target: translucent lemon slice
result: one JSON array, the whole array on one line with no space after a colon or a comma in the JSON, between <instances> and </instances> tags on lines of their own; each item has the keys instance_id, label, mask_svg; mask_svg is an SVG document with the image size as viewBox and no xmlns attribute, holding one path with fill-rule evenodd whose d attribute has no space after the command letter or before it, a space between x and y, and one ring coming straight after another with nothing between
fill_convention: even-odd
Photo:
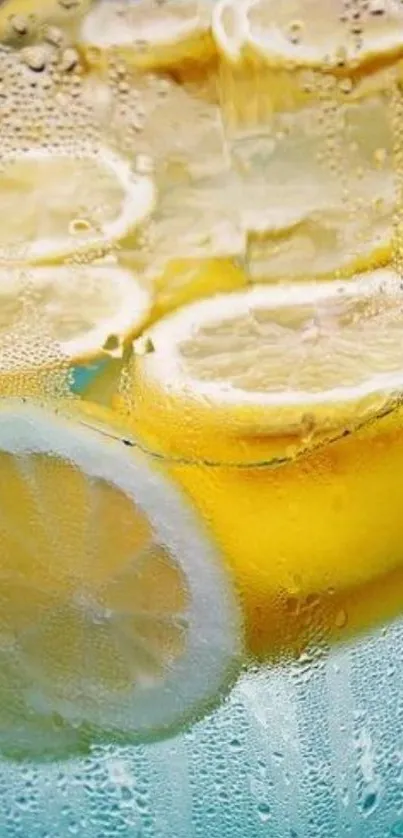
<instances>
[{"instance_id":1,"label":"translucent lemon slice","mask_svg":"<svg viewBox=\"0 0 403 838\"><path fill-rule=\"evenodd\" d=\"M226 56L232 60L238 60L244 51L260 54L270 63L280 65L290 61L299 66L322 67L333 61L337 65L341 59L361 64L372 59L399 54L402 50L401 37L403 29L403 14L399 0L370 0L364 3L359 0L347 3L341 0L285 0L281 4L271 0L220 0L213 9L214 34Z\"/></svg>"},{"instance_id":2,"label":"translucent lemon slice","mask_svg":"<svg viewBox=\"0 0 403 838\"><path fill-rule=\"evenodd\" d=\"M233 148L234 170L237 174L239 195L237 204L242 223L250 238L250 272L256 279L303 278L309 276L327 276L339 271L351 272L375 266L391 252L394 230L397 188L395 169L395 154L400 142L394 127L391 110L382 94L358 102L342 105L335 111L312 107L272 117L268 134L252 133Z\"/></svg>"},{"instance_id":3,"label":"translucent lemon slice","mask_svg":"<svg viewBox=\"0 0 403 838\"><path fill-rule=\"evenodd\" d=\"M90 11L84 20L79 39L86 50L89 63L100 63L105 52L112 50L132 64L145 69L171 68L186 62L204 62L209 60L215 52L210 30L211 18L211 2L207 0L174 0L168 3L155 0L130 0L126 2L119 1L111 3L106 0L99 0Z\"/></svg>"},{"instance_id":4,"label":"translucent lemon slice","mask_svg":"<svg viewBox=\"0 0 403 838\"><path fill-rule=\"evenodd\" d=\"M14 154L3 154L0 162L2 183L0 198L0 210L3 221L0 232L0 253L3 259L22 259L32 262L61 260L76 253L102 254L108 252L114 244L145 221L154 207L155 191L152 177L135 173L130 162L104 146L76 148L72 147L56 148L34 145L29 148L17 148Z\"/></svg>"},{"instance_id":5,"label":"translucent lemon slice","mask_svg":"<svg viewBox=\"0 0 403 838\"><path fill-rule=\"evenodd\" d=\"M64 418L58 409L16 401L4 401L0 408L1 582L1 678L9 677L6 690L8 703L19 703L39 726L59 717L60 723L93 730L95 736L114 736L144 739L166 734L194 718L215 702L234 675L242 648L242 631L239 608L230 578L189 505L149 459L124 444L125 432L107 411L100 417L82 407Z\"/></svg>"},{"instance_id":6,"label":"translucent lemon slice","mask_svg":"<svg viewBox=\"0 0 403 838\"><path fill-rule=\"evenodd\" d=\"M113 264L28 267L16 269L0 268L0 336L14 330L24 320L27 296L34 305L38 320L46 327L48 335L60 349L64 357L77 361L100 356L105 352L120 349L127 338L136 334L144 323L153 303L150 289L139 281L131 271Z\"/></svg>"},{"instance_id":7,"label":"translucent lemon slice","mask_svg":"<svg viewBox=\"0 0 403 838\"><path fill-rule=\"evenodd\" d=\"M272 0L219 0L213 10L213 32L223 58L223 96L235 118L260 120L273 108L287 109L313 96L318 99L322 97L329 79L323 78L323 74L333 73L341 79L353 75L358 88L356 95L366 95L367 81L361 86L362 73L371 75L370 88L388 88L388 77L381 68L402 55L403 12L400 0L372 0L366 3L356 0L347 4L340 0L287 0L278 4ZM316 73L310 78L305 74L306 69Z\"/></svg>"},{"instance_id":8,"label":"translucent lemon slice","mask_svg":"<svg viewBox=\"0 0 403 838\"><path fill-rule=\"evenodd\" d=\"M194 303L162 319L145 335L149 352L133 356L131 402L126 391L120 404L129 414L132 427L145 446L170 455L165 466L186 489L212 529L243 594L249 636L258 644L257 625L270 627L280 598L285 606L290 597L297 606L307 596L348 590L384 575L403 564L401 503L403 452L403 373L401 347L403 301L400 276L387 269L355 278L355 282L260 286Z\"/></svg>"}]
</instances>

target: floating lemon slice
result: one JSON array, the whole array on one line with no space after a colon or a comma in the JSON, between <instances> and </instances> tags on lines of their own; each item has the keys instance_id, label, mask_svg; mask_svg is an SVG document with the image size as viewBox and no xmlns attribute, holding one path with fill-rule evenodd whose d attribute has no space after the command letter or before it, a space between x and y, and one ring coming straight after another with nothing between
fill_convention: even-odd
<instances>
[{"instance_id":1,"label":"floating lemon slice","mask_svg":"<svg viewBox=\"0 0 403 838\"><path fill-rule=\"evenodd\" d=\"M257 625L270 627L280 599L298 603L306 596L353 589L399 567L403 563L401 505L403 412L400 406L403 392L401 341L403 302L400 277L388 269L357 277L354 282L255 287L191 304L158 322L144 337L149 352L133 356L131 403L127 390L115 404L129 413L131 425L145 445L169 456L165 467L186 489L213 532L242 592L249 639L253 649L258 648Z\"/></svg>"},{"instance_id":2,"label":"floating lemon slice","mask_svg":"<svg viewBox=\"0 0 403 838\"><path fill-rule=\"evenodd\" d=\"M290 0L278 3L273 0L219 0L213 8L213 32L223 58L223 96L230 113L242 120L260 120L273 108L287 109L312 97L322 98L329 82L319 74L335 73L339 78L351 74L356 78L351 88L358 84L355 96L366 95L368 82L361 83L362 72L366 72L372 77L368 87L387 89L389 77L383 73L383 65L389 63L402 55L403 11L399 0L377 0L364 4L358 1L346 4L340 0L309 0L305 2ZM305 70L320 71L309 80Z\"/></svg>"},{"instance_id":3,"label":"floating lemon slice","mask_svg":"<svg viewBox=\"0 0 403 838\"><path fill-rule=\"evenodd\" d=\"M0 411L1 579L1 678L10 675L7 692L9 703L23 703L27 714L41 726L58 717L61 724L95 730L96 735L145 739L167 734L207 709L220 695L234 675L242 648L242 630L237 600L228 574L185 498L164 478L150 459L124 445L125 431L107 410L100 416L82 406L64 417L59 409L36 406L26 401L3 401Z\"/></svg>"},{"instance_id":4,"label":"floating lemon slice","mask_svg":"<svg viewBox=\"0 0 403 838\"><path fill-rule=\"evenodd\" d=\"M331 275L338 271L354 272L373 267L391 253L396 202L395 148L399 142L392 127L391 112L384 96L378 95L361 101L343 105L335 112L327 113L319 108L306 108L287 114L277 114L270 120L270 131L266 134L252 134L234 147L233 160L239 188L238 212L250 239L250 272L255 279L300 278Z\"/></svg>"},{"instance_id":5,"label":"floating lemon slice","mask_svg":"<svg viewBox=\"0 0 403 838\"><path fill-rule=\"evenodd\" d=\"M340 0L285 0L281 4L271 0L219 0L213 9L214 35L227 57L235 61L240 59L245 51L262 56L272 64L280 65L292 61L295 65L322 68L333 62L337 68L342 60L359 64L387 56L391 57L402 52L403 13L399 0L370 0L366 4L355 0L348 4Z\"/></svg>"},{"instance_id":6,"label":"floating lemon slice","mask_svg":"<svg viewBox=\"0 0 403 838\"><path fill-rule=\"evenodd\" d=\"M362 275L350 282L283 284L276 286L256 286L248 290L219 295L188 305L158 322L145 335L151 350L134 359L136 394L134 413L142 430L155 439L164 427L164 433L158 442L167 446L167 452L191 458L235 463L269 461L271 457L286 458L289 444L300 444L325 432L335 435L383 410L403 384L399 348L402 299L398 274L386 269Z\"/></svg>"},{"instance_id":7,"label":"floating lemon slice","mask_svg":"<svg viewBox=\"0 0 403 838\"><path fill-rule=\"evenodd\" d=\"M133 0L111 3L106 0L99 0L90 11L84 20L80 35L80 40L85 49L89 62L97 64L112 50L133 65L145 69L171 68L186 62L206 62L213 56L215 51L210 29L211 21L211 2L207 0L174 0L168 3L162 3L157 0Z\"/></svg>"},{"instance_id":8,"label":"floating lemon slice","mask_svg":"<svg viewBox=\"0 0 403 838\"><path fill-rule=\"evenodd\" d=\"M46 328L48 335L60 349L64 357L76 361L97 357L114 350L121 350L124 341L138 332L149 314L152 303L151 291L128 270L114 264L27 267L18 269L0 268L0 335L16 329L24 321L27 299L32 303L38 320Z\"/></svg>"},{"instance_id":9,"label":"floating lemon slice","mask_svg":"<svg viewBox=\"0 0 403 838\"><path fill-rule=\"evenodd\" d=\"M3 154L1 162L2 189L0 196L0 210L3 221L0 232L0 253L4 259L23 259L31 262L60 260L77 253L102 254L108 252L118 241L145 221L154 207L155 195L154 183L150 176L135 173L130 162L106 147L50 148L32 146L28 150L17 149L15 154Z\"/></svg>"}]
</instances>

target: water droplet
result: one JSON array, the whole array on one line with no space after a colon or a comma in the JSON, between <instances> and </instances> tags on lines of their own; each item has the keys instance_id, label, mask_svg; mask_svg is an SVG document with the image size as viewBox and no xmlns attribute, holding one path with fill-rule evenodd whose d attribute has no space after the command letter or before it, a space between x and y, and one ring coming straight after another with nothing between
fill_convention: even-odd
<instances>
[{"instance_id":1,"label":"water droplet","mask_svg":"<svg viewBox=\"0 0 403 838\"><path fill-rule=\"evenodd\" d=\"M92 226L88 220L83 218L76 218L71 221L69 225L69 233L72 235L76 235L88 232L90 231Z\"/></svg>"},{"instance_id":2,"label":"water droplet","mask_svg":"<svg viewBox=\"0 0 403 838\"><path fill-rule=\"evenodd\" d=\"M345 627L348 621L348 617L347 613L344 609L340 609L337 613L334 620L335 624L336 627L341 629Z\"/></svg>"},{"instance_id":3,"label":"water droplet","mask_svg":"<svg viewBox=\"0 0 403 838\"><path fill-rule=\"evenodd\" d=\"M271 808L269 804L265 801L261 801L257 807L258 814L260 819L262 823L266 823L271 817Z\"/></svg>"},{"instance_id":4,"label":"water droplet","mask_svg":"<svg viewBox=\"0 0 403 838\"><path fill-rule=\"evenodd\" d=\"M403 838L403 820L398 820L400 821L395 822L392 827L391 830L391 836L393 836L393 838Z\"/></svg>"},{"instance_id":5,"label":"water droplet","mask_svg":"<svg viewBox=\"0 0 403 838\"><path fill-rule=\"evenodd\" d=\"M369 791L366 795L363 801L362 807L363 813L366 817L370 816L376 808L379 802L379 796L377 791Z\"/></svg>"}]
</instances>

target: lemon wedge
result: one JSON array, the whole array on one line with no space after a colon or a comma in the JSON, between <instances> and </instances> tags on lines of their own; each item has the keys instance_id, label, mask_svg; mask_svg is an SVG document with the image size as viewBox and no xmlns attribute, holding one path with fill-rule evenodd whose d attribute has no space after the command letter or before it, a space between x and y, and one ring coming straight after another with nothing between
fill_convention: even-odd
<instances>
[{"instance_id":1,"label":"lemon wedge","mask_svg":"<svg viewBox=\"0 0 403 838\"><path fill-rule=\"evenodd\" d=\"M27 297L34 306L35 314L42 325L46 325L48 335L60 349L64 357L76 362L97 357L122 347L125 340L136 335L148 316L152 303L152 295L149 287L138 280L133 273L114 263L63 266L24 266L17 268L0 267L0 336L17 329L26 316Z\"/></svg>"},{"instance_id":2,"label":"lemon wedge","mask_svg":"<svg viewBox=\"0 0 403 838\"><path fill-rule=\"evenodd\" d=\"M148 351L135 354L130 375L132 391L124 391L113 403L129 415L131 426L146 447L166 455L169 472L186 488L216 537L243 594L248 626L254 622L256 613L266 607L270 616L272 604L278 597L298 597L352 588L394 569L403 561L400 499L402 486L402 411L403 373L401 357L402 297L400 276L386 268L345 282L260 286L193 303L160 320L144 335Z\"/></svg>"},{"instance_id":3,"label":"lemon wedge","mask_svg":"<svg viewBox=\"0 0 403 838\"><path fill-rule=\"evenodd\" d=\"M24 400L4 400L0 407L1 581L1 678L7 678L8 703L20 703L30 718L50 727L52 719L59 718L60 724L93 731L94 736L144 739L165 735L197 716L216 701L235 674L242 649L242 629L239 608L230 577L185 498L161 474L157 464L128 444L124 429L108 411L94 413L95 407L71 406L66 414L60 406L39 406Z\"/></svg>"},{"instance_id":4,"label":"lemon wedge","mask_svg":"<svg viewBox=\"0 0 403 838\"><path fill-rule=\"evenodd\" d=\"M105 254L122 238L145 221L153 210L155 198L154 182L150 176L137 174L129 161L105 147L59 148L32 145L27 149L19 148L11 155L3 154L1 162L2 189L0 196L0 210L3 220L0 232L0 253L3 259L15 259L33 262L60 261L73 254Z\"/></svg>"},{"instance_id":5,"label":"lemon wedge","mask_svg":"<svg viewBox=\"0 0 403 838\"><path fill-rule=\"evenodd\" d=\"M207 62L214 54L214 45L210 31L211 17L211 2L207 0L177 0L167 3L156 0L130 0L126 2L119 0L111 4L108 0L98 0L84 19L79 38L90 63L102 64L102 57L112 50L133 65L145 69L171 68L186 62Z\"/></svg>"}]
</instances>

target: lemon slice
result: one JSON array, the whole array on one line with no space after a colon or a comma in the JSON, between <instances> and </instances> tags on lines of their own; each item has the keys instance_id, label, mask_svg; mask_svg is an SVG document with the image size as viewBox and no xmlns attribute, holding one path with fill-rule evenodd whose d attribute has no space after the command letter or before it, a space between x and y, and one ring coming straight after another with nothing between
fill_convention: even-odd
<instances>
[{"instance_id":1,"label":"lemon slice","mask_svg":"<svg viewBox=\"0 0 403 838\"><path fill-rule=\"evenodd\" d=\"M164 427L159 443L171 454L223 462L256 462L285 457L292 439L297 446L326 432L335 435L385 409L394 395L400 392L403 380L399 350L401 319L401 293L399 275L387 269L357 276L352 282L284 284L273 286L256 285L248 290L219 295L185 306L157 323L144 335L152 351L134 357L136 392L134 413L139 429L155 442Z\"/></svg>"},{"instance_id":2,"label":"lemon slice","mask_svg":"<svg viewBox=\"0 0 403 838\"><path fill-rule=\"evenodd\" d=\"M285 0L281 3L270 0L219 0L213 10L213 20L214 34L226 57L233 61L239 60L245 51L261 56L268 62L275 65L291 62L295 65L321 68L332 63L336 66L353 61L356 65L387 56L391 57L402 52L403 13L399 0L371 0L365 4L357 0L347 4L341 0Z\"/></svg>"},{"instance_id":3,"label":"lemon slice","mask_svg":"<svg viewBox=\"0 0 403 838\"><path fill-rule=\"evenodd\" d=\"M47 148L34 145L26 149L20 148L13 154L4 153L1 162L2 188L0 198L0 210L3 220L0 232L0 252L5 259L22 258L31 262L60 260L75 253L106 253L120 239L144 222L153 210L155 195L154 185L151 176L135 174L130 162L106 147L60 148Z\"/></svg>"},{"instance_id":4,"label":"lemon slice","mask_svg":"<svg viewBox=\"0 0 403 838\"><path fill-rule=\"evenodd\" d=\"M24 320L27 295L34 304L36 314L42 324L46 324L48 335L60 349L65 357L76 361L99 356L106 352L121 349L125 339L136 334L143 324L151 308L152 300L150 289L139 281L132 272L117 265L104 263L96 265L48 266L32 266L18 269L0 268L0 336L14 329Z\"/></svg>"},{"instance_id":5,"label":"lemon slice","mask_svg":"<svg viewBox=\"0 0 403 838\"><path fill-rule=\"evenodd\" d=\"M149 351L134 356L131 378L132 393L126 390L114 402L129 415L131 426L144 445L166 455L166 469L185 488L210 527L235 578L243 599L248 641L252 650L265 645L270 653L270 633L275 615L296 613L307 597L349 590L394 571L403 564L401 504L402 479L403 377L401 342L403 299L399 274L385 269L345 282L260 286L194 303L162 319L144 335Z\"/></svg>"},{"instance_id":6,"label":"lemon slice","mask_svg":"<svg viewBox=\"0 0 403 838\"><path fill-rule=\"evenodd\" d=\"M86 50L87 57L90 62L99 63L105 50L113 50L133 65L145 69L171 68L184 62L204 62L209 60L215 52L210 30L211 18L211 2L207 0L174 0L168 3L162 3L157 0L133 0L110 3L106 0L99 0L90 11L84 20L79 39Z\"/></svg>"},{"instance_id":7,"label":"lemon slice","mask_svg":"<svg viewBox=\"0 0 403 838\"><path fill-rule=\"evenodd\" d=\"M233 159L239 189L238 210L242 224L250 239L250 273L257 279L303 278L307 276L327 276L343 270L351 272L373 266L391 252L396 204L396 183L394 145L396 141L391 123L391 112L383 95L377 95L361 101L342 105L334 115L313 107L273 116L268 134L252 133L234 146Z\"/></svg>"},{"instance_id":8,"label":"lemon slice","mask_svg":"<svg viewBox=\"0 0 403 838\"><path fill-rule=\"evenodd\" d=\"M56 717L64 724L91 729L98 735L147 738L165 734L194 718L215 702L235 674L242 647L242 630L237 601L230 578L188 503L160 473L157 464L123 443L125 431L107 410L100 416L82 406L64 417L59 408L42 407L26 401L4 400L0 408L1 580L1 609L0 632L3 678L9 665L8 701L22 702L30 716L46 724Z\"/></svg>"},{"instance_id":9,"label":"lemon slice","mask_svg":"<svg viewBox=\"0 0 403 838\"><path fill-rule=\"evenodd\" d=\"M280 3L268 0L219 0L213 8L213 32L223 59L221 91L225 111L229 119L237 124L260 122L274 109L287 110L298 106L311 99L320 100L329 93L330 74L339 79L342 90L347 83L350 95L359 98L374 90L387 90L390 86L390 76L384 67L402 55L403 12L400 0L376 0L364 4L357 0L347 5L341 0L310 0L306 1L290 0ZM337 99L337 89L333 84L333 94Z\"/></svg>"}]
</instances>

